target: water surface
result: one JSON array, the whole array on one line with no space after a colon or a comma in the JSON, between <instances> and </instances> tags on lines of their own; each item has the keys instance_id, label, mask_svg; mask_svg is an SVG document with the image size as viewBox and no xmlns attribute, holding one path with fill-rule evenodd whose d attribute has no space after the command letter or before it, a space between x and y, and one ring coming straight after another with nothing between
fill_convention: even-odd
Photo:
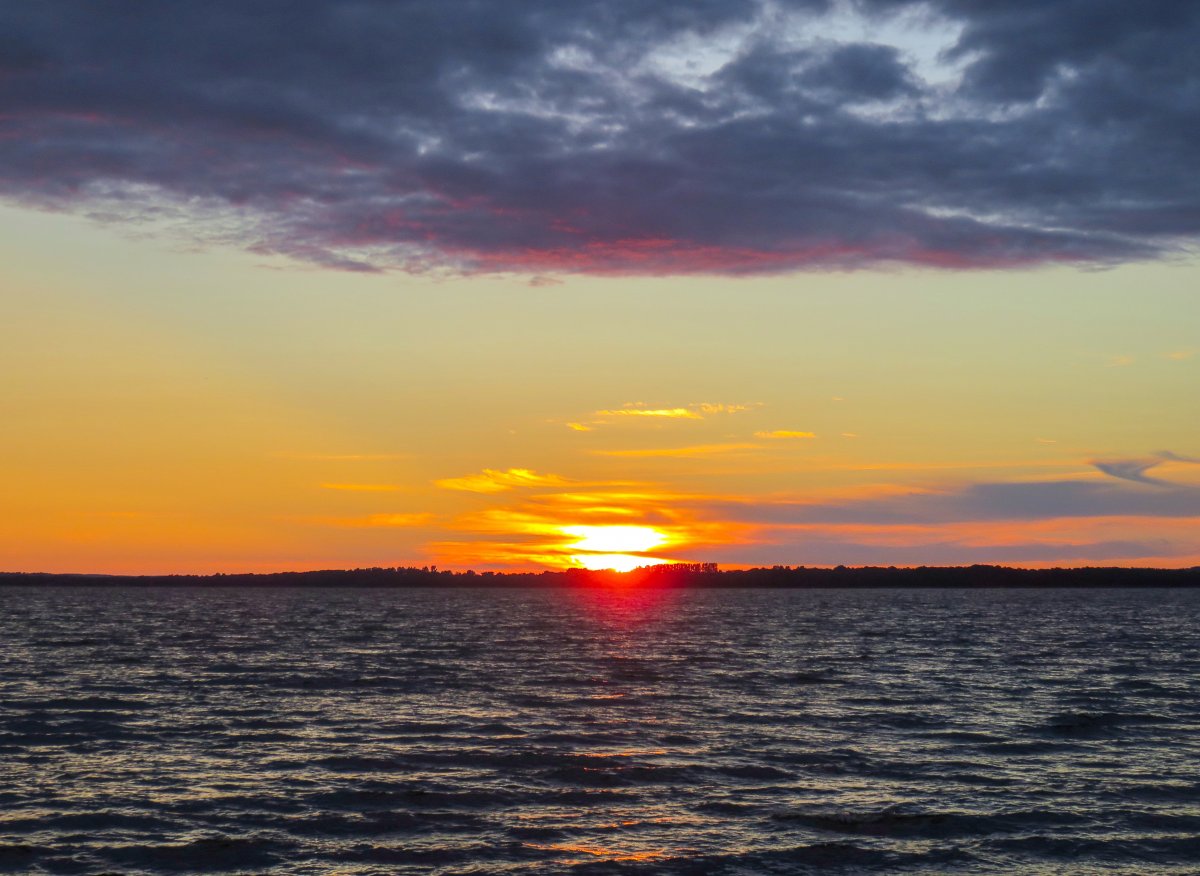
<instances>
[{"instance_id":1,"label":"water surface","mask_svg":"<svg viewBox=\"0 0 1200 876\"><path fill-rule=\"evenodd\" d=\"M928 873L1194 872L1200 852L1200 591L806 591L37 589L0 590L0 871L27 873L713 873L897 872Z\"/></svg>"}]
</instances>

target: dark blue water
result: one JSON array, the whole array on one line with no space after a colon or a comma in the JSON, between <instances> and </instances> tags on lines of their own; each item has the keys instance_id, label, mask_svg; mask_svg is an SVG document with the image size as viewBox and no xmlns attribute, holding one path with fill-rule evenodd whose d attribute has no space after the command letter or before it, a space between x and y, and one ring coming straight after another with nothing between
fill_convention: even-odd
<instances>
[{"instance_id":1,"label":"dark blue water","mask_svg":"<svg viewBox=\"0 0 1200 876\"><path fill-rule=\"evenodd\" d=\"M926 873L1197 872L1200 846L1200 591L839 591L675 592L8 589L0 591L0 871L27 873L707 873L903 872Z\"/></svg>"}]
</instances>

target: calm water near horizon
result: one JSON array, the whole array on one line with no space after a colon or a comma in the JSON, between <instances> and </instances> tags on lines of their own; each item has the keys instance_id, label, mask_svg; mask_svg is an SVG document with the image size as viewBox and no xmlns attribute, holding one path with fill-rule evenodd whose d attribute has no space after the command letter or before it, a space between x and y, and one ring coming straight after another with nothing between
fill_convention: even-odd
<instances>
[{"instance_id":1,"label":"calm water near horizon","mask_svg":"<svg viewBox=\"0 0 1200 876\"><path fill-rule=\"evenodd\" d=\"M632 873L742 874L828 872L995 873L1198 872L1200 849L1200 590L797 591L48 589L12 588L0 592L0 872L69 874L222 872L291 874Z\"/></svg>"}]
</instances>

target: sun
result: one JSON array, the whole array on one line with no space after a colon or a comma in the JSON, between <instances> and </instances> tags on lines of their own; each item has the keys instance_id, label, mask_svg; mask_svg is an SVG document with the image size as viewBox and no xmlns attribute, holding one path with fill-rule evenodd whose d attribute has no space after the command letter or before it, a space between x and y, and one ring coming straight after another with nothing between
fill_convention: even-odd
<instances>
[{"instance_id":1,"label":"sun","mask_svg":"<svg viewBox=\"0 0 1200 876\"><path fill-rule=\"evenodd\" d=\"M577 550L596 553L625 552L642 552L654 549L668 541L667 536L654 528L646 526L624 525L598 526L576 525L561 528L564 534L576 537L580 540L568 546Z\"/></svg>"},{"instance_id":2,"label":"sun","mask_svg":"<svg viewBox=\"0 0 1200 876\"><path fill-rule=\"evenodd\" d=\"M619 525L603 526L575 525L561 527L563 534L579 539L565 546L568 551L572 551L571 557L578 565L591 570L613 569L620 572L629 571L637 567L661 564L668 561L644 554L670 541L669 536L650 526Z\"/></svg>"}]
</instances>

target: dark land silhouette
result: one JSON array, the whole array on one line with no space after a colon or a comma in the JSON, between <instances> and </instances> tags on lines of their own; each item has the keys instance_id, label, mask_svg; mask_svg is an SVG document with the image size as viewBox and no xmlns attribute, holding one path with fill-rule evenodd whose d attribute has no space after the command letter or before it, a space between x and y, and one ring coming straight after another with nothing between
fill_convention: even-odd
<instances>
[{"instance_id":1,"label":"dark land silhouette","mask_svg":"<svg viewBox=\"0 0 1200 876\"><path fill-rule=\"evenodd\" d=\"M1200 567L1174 569L1101 567L1026 569L987 565L955 567L852 567L820 568L788 565L723 571L712 563L654 565L623 573L577 569L534 572L449 571L431 567L382 567L294 572L196 575L106 575L35 573L0 573L0 586L251 587L395 588L439 587L443 588L584 587L597 585L690 588L776 588L780 589L833 588L1025 588L1200 587Z\"/></svg>"}]
</instances>

